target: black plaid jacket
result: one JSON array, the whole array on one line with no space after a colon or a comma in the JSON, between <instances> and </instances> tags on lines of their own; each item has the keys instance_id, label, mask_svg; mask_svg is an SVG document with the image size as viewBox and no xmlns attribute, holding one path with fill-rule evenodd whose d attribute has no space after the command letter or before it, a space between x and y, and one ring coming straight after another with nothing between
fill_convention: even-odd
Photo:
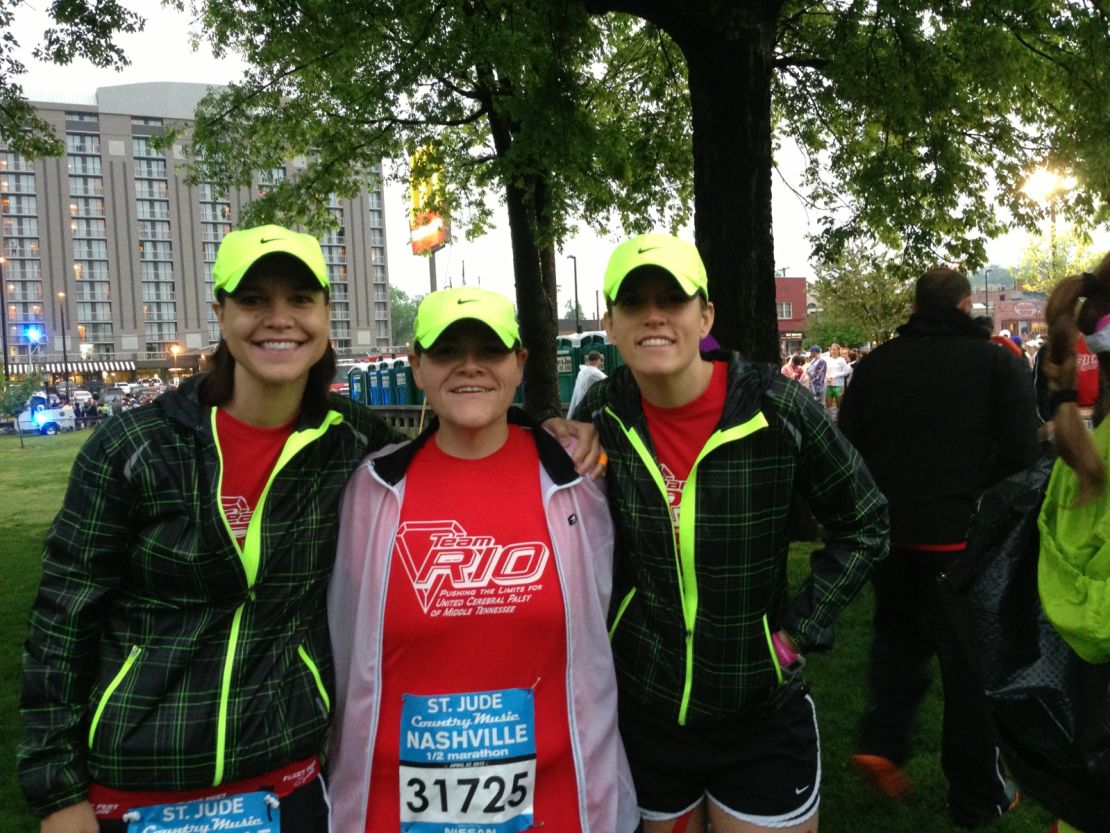
<instances>
[{"instance_id":1,"label":"black plaid jacket","mask_svg":"<svg viewBox=\"0 0 1110 833\"><path fill-rule=\"evenodd\" d=\"M194 383L147 406L109 418L92 436L75 460L66 497L45 544L43 576L31 616L21 706L25 735L18 751L20 780L29 803L41 816L84 799L89 780L120 789L188 790L256 775L323 751L333 683L324 601L336 546L338 501L349 475L365 455L398 437L367 410L336 396L322 424L298 424L294 434L304 445L281 467L256 511L264 512L255 579L248 579L250 557L241 558L219 507L220 458L211 428L211 409L200 408Z\"/></svg>"},{"instance_id":2,"label":"black plaid jacket","mask_svg":"<svg viewBox=\"0 0 1110 833\"><path fill-rule=\"evenodd\" d=\"M580 413L591 415L609 457L608 494L617 530L616 574L611 615L612 642L623 700L664 718L695 726L719 722L747 709L772 704L784 677L770 644L770 634L784 628L804 651L830 647L837 615L869 577L872 565L888 552L887 506L856 451L837 433L809 392L768 365L755 365L722 351L711 358L729 361L726 403L720 422L684 486L678 551L665 491L634 378L626 365L588 391ZM825 529L824 546L813 554L810 574L792 599L787 596L788 517L794 493L801 493Z\"/></svg>"}]
</instances>

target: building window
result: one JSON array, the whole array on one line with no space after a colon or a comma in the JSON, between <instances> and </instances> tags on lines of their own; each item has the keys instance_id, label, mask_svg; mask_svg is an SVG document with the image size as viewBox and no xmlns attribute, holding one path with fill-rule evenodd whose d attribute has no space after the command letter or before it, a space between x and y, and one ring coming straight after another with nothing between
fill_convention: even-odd
<instances>
[{"instance_id":1,"label":"building window","mask_svg":"<svg viewBox=\"0 0 1110 833\"><path fill-rule=\"evenodd\" d=\"M103 217L105 213L104 208L104 198L75 197L71 199L69 206L71 216L78 217L84 216L95 217Z\"/></svg>"},{"instance_id":2,"label":"building window","mask_svg":"<svg viewBox=\"0 0 1110 833\"><path fill-rule=\"evenodd\" d=\"M160 150L154 148L149 137L141 136L133 136L133 156L136 158L149 158L164 159L164 153Z\"/></svg>"},{"instance_id":3,"label":"building window","mask_svg":"<svg viewBox=\"0 0 1110 833\"><path fill-rule=\"evenodd\" d=\"M101 153L99 136L95 134L73 133L67 133L66 138L66 149L68 153L74 153L98 155Z\"/></svg>"},{"instance_id":4,"label":"building window","mask_svg":"<svg viewBox=\"0 0 1110 833\"><path fill-rule=\"evenodd\" d=\"M0 191L12 194L32 194L36 193L35 180L35 175L8 174L0 177Z\"/></svg>"},{"instance_id":5,"label":"building window","mask_svg":"<svg viewBox=\"0 0 1110 833\"><path fill-rule=\"evenodd\" d=\"M98 175L102 174L102 169L101 158L98 156L90 156L70 155L68 158L68 169L70 174L85 175Z\"/></svg>"},{"instance_id":6,"label":"building window","mask_svg":"<svg viewBox=\"0 0 1110 833\"><path fill-rule=\"evenodd\" d=\"M793 318L792 302L777 302L776 305L777 316L778 320L788 320Z\"/></svg>"}]
</instances>

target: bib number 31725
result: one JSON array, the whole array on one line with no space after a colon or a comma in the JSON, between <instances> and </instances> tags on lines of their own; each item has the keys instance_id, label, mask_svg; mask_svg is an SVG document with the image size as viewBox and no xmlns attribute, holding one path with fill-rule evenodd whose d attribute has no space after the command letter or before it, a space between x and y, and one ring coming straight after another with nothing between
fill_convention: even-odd
<instances>
[{"instance_id":1,"label":"bib number 31725","mask_svg":"<svg viewBox=\"0 0 1110 833\"><path fill-rule=\"evenodd\" d=\"M400 820L403 833L451 833L464 826L494 833L517 833L532 828L535 781L535 730L532 692L525 688L431 696L403 695L400 759Z\"/></svg>"}]
</instances>

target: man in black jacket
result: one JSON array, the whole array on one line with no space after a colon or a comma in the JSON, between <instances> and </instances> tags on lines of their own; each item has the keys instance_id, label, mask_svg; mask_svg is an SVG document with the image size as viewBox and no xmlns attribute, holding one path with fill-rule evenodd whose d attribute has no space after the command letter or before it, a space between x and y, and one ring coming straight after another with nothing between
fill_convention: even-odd
<instances>
[{"instance_id":1,"label":"man in black jacket","mask_svg":"<svg viewBox=\"0 0 1110 833\"><path fill-rule=\"evenodd\" d=\"M1037 455L1035 400L1027 366L989 340L988 334L970 318L970 285L964 274L942 266L928 271L917 280L913 313L895 339L877 348L857 367L839 414L840 428L860 452L890 504L892 555L878 566L873 577L876 600L870 676L872 703L861 724L860 751L852 760L888 797L899 798L910 788L901 768L910 755L910 733L918 708L930 684L930 660L935 653L940 664L944 698L942 766L949 783L948 803L953 822L975 828L1001 815L1017 803L1016 791L1002 776L985 703L940 606L936 584L938 575L954 566L964 550L970 519L979 497L988 486L1033 463Z\"/></svg>"}]
</instances>

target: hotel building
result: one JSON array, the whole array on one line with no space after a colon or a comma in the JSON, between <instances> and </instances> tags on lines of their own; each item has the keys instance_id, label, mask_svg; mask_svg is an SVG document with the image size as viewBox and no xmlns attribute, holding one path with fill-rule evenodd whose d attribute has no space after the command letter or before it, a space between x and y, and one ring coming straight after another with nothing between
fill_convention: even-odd
<instances>
[{"instance_id":1,"label":"hotel building","mask_svg":"<svg viewBox=\"0 0 1110 833\"><path fill-rule=\"evenodd\" d=\"M220 239L234 227L244 210L283 177L297 175L301 161L257 173L251 188L222 193L210 184L186 185L183 146L157 150L151 140L170 126L189 126L206 85L182 83L143 83L98 88L94 101L85 104L32 102L40 116L53 125L66 144L64 157L27 160L0 144L0 255L5 369L11 376L37 371L108 381L197 370L220 337L211 304L211 269ZM391 345L388 274L382 192L376 184L353 199L331 199L328 208L342 228L321 239L331 285L333 343L341 357L358 358Z\"/></svg>"}]
</instances>

